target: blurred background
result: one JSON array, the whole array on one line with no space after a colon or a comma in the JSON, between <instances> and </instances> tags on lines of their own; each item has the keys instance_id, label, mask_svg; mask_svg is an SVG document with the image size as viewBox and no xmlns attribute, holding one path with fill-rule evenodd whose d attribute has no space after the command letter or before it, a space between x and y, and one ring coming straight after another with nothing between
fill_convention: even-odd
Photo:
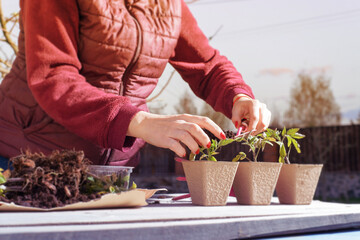
<instances>
[{"instance_id":1,"label":"blurred background","mask_svg":"<svg viewBox=\"0 0 360 240\"><path fill-rule=\"evenodd\" d=\"M338 201L357 202L360 198L360 100L360 1L355 0L187 0L188 6L213 47L230 59L246 81L252 88L256 98L266 103L273 116L271 124L272 128L293 127L302 127L301 132L308 136L301 142L302 154L293 156L294 162L325 163L324 169L317 192L317 198ZM189 113L209 116L225 130L236 131L230 121L220 113L216 113L200 99L194 95L189 87L169 64L162 76L156 89L148 99L148 104L152 112L164 114ZM139 186L146 187L166 187L173 192L186 191L186 183L176 181L176 177L182 175L181 165L175 163L173 152L148 145L142 151L142 160L134 175ZM0 64L1 80L9 70L16 54L17 47L19 0L0 0L0 18L2 29L0 45ZM277 161L277 149L267 149L263 155L263 160ZM230 154L239 151L243 146L230 146L226 151Z\"/></svg>"}]
</instances>

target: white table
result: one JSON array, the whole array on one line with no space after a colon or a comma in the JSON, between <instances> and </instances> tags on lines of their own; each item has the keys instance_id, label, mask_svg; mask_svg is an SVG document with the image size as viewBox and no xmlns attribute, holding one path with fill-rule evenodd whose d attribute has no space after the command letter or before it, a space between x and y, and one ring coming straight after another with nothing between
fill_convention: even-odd
<instances>
[{"instance_id":1,"label":"white table","mask_svg":"<svg viewBox=\"0 0 360 240\"><path fill-rule=\"evenodd\" d=\"M191 204L190 199L186 199L175 203L168 199L160 199L160 203L138 208L90 210L54 212L0 212L0 240L33 239L73 239L82 240L99 239L103 240L110 239L187 239L235 239L285 235L291 234L343 229L360 227L360 204L344 204L315 201L310 205L282 205L278 203L277 198L273 198L271 205L265 206L259 206L237 205L235 198L229 197L228 206L213 207L195 206ZM155 196L166 194L159 194Z\"/></svg>"}]
</instances>

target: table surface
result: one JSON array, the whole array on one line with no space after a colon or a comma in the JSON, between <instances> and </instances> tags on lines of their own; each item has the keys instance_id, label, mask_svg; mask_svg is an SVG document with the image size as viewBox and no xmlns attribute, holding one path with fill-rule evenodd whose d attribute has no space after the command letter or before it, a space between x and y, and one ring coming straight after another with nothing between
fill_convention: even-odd
<instances>
[{"instance_id":1,"label":"table surface","mask_svg":"<svg viewBox=\"0 0 360 240\"><path fill-rule=\"evenodd\" d=\"M345 204L314 201L309 205L287 205L279 204L277 198L273 198L272 203L266 206L237 205L235 198L229 197L227 206L208 207L192 205L190 198L175 202L166 197L174 196L174 194L158 194L149 200L152 203L147 206L139 208L105 209L51 212L0 212L0 239L28 239L103 239L197 239L242 239L260 237L282 236L297 233L304 233L355 228L360 227L360 204Z\"/></svg>"}]
</instances>

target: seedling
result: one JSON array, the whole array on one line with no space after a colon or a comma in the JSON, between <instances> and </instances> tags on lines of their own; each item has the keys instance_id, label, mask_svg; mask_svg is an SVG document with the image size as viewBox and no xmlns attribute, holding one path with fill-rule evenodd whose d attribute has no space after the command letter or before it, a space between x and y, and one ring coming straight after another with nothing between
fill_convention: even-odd
<instances>
[{"instance_id":1,"label":"seedling","mask_svg":"<svg viewBox=\"0 0 360 240\"><path fill-rule=\"evenodd\" d=\"M249 150L252 154L252 159L248 158L244 152L240 152L231 160L234 162L241 160L247 159L247 160L256 162L258 161L258 157L261 151L264 151L266 144L273 145L272 142L275 142L277 138L276 137L275 131L271 129L265 132L255 135L251 135L252 131L241 135L233 139L228 138L223 140L212 140L210 148L201 147L200 149L201 155L199 160L205 159L211 161L217 161L214 155L217 155L219 148L227 145L233 142L241 142L245 145L249 146ZM195 154L190 154L189 160L194 161L196 156Z\"/></svg>"},{"instance_id":2,"label":"seedling","mask_svg":"<svg viewBox=\"0 0 360 240\"><path fill-rule=\"evenodd\" d=\"M298 133L299 129L300 128L292 128L288 130L287 131L285 126L282 131L277 130L267 129L266 134L266 135L272 139L272 141L279 145L279 162L282 163L290 164L289 155L290 157L290 152L293 146L296 149L297 153L301 153L300 146L300 145L297 141L297 139L301 139L305 137L305 135Z\"/></svg>"},{"instance_id":3,"label":"seedling","mask_svg":"<svg viewBox=\"0 0 360 240\"><path fill-rule=\"evenodd\" d=\"M253 157L252 161L256 162L258 161L258 157L261 151L264 151L266 144L272 145L274 145L270 142L274 140L274 138L266 132L264 132L254 136L250 132L242 138L243 144L249 146L249 152L251 152ZM252 160L246 157L247 159L251 161Z\"/></svg>"},{"instance_id":4,"label":"seedling","mask_svg":"<svg viewBox=\"0 0 360 240\"><path fill-rule=\"evenodd\" d=\"M215 161L216 163L217 159L213 156L219 154L218 150L222 147L227 145L233 142L241 142L243 138L243 136L232 139L230 138L219 140L212 139L210 148L200 147L200 151L201 155L199 159L200 160L207 159L205 160L211 161ZM232 160L233 162L245 159L247 155L243 152L239 152ZM195 154L191 153L189 157L189 161L194 161L196 156Z\"/></svg>"},{"instance_id":5,"label":"seedling","mask_svg":"<svg viewBox=\"0 0 360 240\"><path fill-rule=\"evenodd\" d=\"M1 187L5 185L2 184L6 183L6 179L4 175L3 176L3 171L4 171L1 167L0 170L0 196L5 197L4 192L5 192L5 188Z\"/></svg>"}]
</instances>

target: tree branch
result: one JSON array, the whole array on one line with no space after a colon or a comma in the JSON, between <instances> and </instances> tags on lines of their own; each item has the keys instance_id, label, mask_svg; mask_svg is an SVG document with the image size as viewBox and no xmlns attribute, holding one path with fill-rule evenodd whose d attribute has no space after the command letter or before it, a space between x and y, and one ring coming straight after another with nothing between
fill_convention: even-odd
<instances>
[{"instance_id":1,"label":"tree branch","mask_svg":"<svg viewBox=\"0 0 360 240\"><path fill-rule=\"evenodd\" d=\"M160 89L159 93L157 94L153 97L146 100L146 102L150 102L152 101L161 95L161 94L169 84L174 75L176 71L177 70L173 70L170 75L167 81L164 86Z\"/></svg>"},{"instance_id":2,"label":"tree branch","mask_svg":"<svg viewBox=\"0 0 360 240\"><path fill-rule=\"evenodd\" d=\"M7 22L4 17L3 12L2 4L1 0L0 1L0 22L3 34L7 43L10 45L16 55L18 51L18 49L17 45L13 42L11 38L8 30L7 29L6 24Z\"/></svg>"},{"instance_id":3,"label":"tree branch","mask_svg":"<svg viewBox=\"0 0 360 240\"><path fill-rule=\"evenodd\" d=\"M9 69L3 68L1 65L0 67L0 74L3 76L9 73L11 71Z\"/></svg>"}]
</instances>

